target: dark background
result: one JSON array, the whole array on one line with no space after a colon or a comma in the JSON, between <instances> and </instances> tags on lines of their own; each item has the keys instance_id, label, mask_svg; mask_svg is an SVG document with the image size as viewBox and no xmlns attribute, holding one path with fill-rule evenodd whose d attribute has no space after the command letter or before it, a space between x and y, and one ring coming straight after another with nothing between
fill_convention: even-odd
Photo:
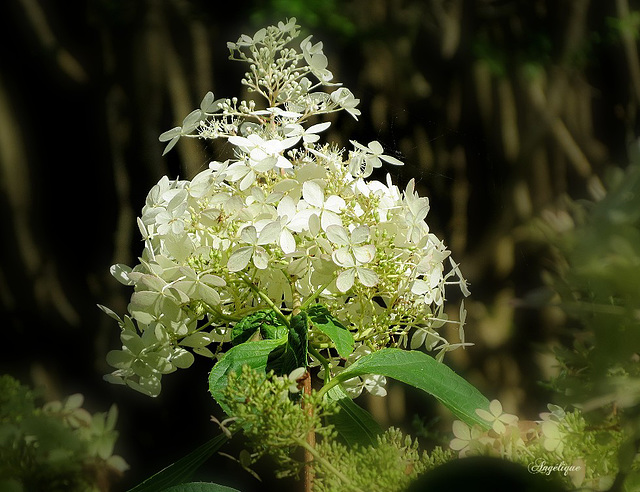
<instances>
[{"instance_id":1,"label":"dark background","mask_svg":"<svg viewBox=\"0 0 640 492\"><path fill-rule=\"evenodd\" d=\"M507 411L533 419L552 397L537 383L553 374L552 361L542 348L564 341L564 318L556 310L528 306L522 299L541 286L550 261L546 240L534 231L533 220L566 207L566 198L591 198L609 166L625 166L627 145L637 136L640 71L637 52L638 1L382 0L258 0L230 3L196 0L87 0L81 1L9 0L0 7L0 204L3 220L0 247L0 304L4 342L0 369L25 383L45 387L48 399L83 392L89 411L105 411L114 401L120 409L118 451L132 467L114 490L129 487L176 460L218 432L207 416L220 414L206 391L210 361L200 357L191 369L163 377L163 394L155 400L103 381L106 351L119 347L118 327L95 306L103 303L123 315L130 292L107 273L112 263L134 264L142 248L135 221L150 187L164 174L189 178L224 153L223 145L182 142L165 158L157 135L179 123L211 89L217 97L241 96L242 65L228 60L227 42L294 15L304 32L323 42L333 75L361 99L358 123L346 114L337 116L326 138L342 145L378 139L389 153L403 160L406 167L387 169L402 189L412 177L431 202L428 224L448 244L471 284L467 337L476 347L452 353L447 362L480 388L490 399L499 398ZM421 438L449 429L450 418L426 398L391 383L389 399L361 398L382 423L396 425ZM204 476L244 490L263 490L273 486L268 464L258 469L266 482L262 486L234 463L221 457ZM452 318L457 316L457 296L450 294ZM242 443L234 443L224 451L237 455ZM426 425L439 415L442 421L425 430Z\"/></svg>"}]
</instances>

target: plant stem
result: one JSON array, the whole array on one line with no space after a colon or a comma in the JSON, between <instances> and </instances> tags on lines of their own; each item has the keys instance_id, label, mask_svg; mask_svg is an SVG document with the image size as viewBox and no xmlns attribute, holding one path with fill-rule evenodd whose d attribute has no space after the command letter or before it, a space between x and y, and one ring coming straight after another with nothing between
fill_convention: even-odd
<instances>
[{"instance_id":1,"label":"plant stem","mask_svg":"<svg viewBox=\"0 0 640 492\"><path fill-rule=\"evenodd\" d=\"M289 329L290 325L289 320L274 303L271 299L254 284L246 275L242 275L241 277L244 282L248 285L250 289L267 303L276 314L276 315Z\"/></svg>"},{"instance_id":2,"label":"plant stem","mask_svg":"<svg viewBox=\"0 0 640 492\"><path fill-rule=\"evenodd\" d=\"M317 461L331 473L337 477L341 480L345 488L353 491L354 492L365 492L359 488L352 484L350 479L341 472L336 468L327 460L321 455L317 451L314 447L310 446L308 442L299 439L297 443L312 455L315 460Z\"/></svg>"},{"instance_id":3,"label":"plant stem","mask_svg":"<svg viewBox=\"0 0 640 492\"><path fill-rule=\"evenodd\" d=\"M312 428L307 435L304 450L304 492L312 492L313 488L313 471L311 462L313 461L316 442L315 432ZM304 382L303 391L304 395L311 395L311 375L308 370L305 374L303 384ZM303 401L303 409L307 415L312 416L313 408L311 405L305 405Z\"/></svg>"},{"instance_id":4,"label":"plant stem","mask_svg":"<svg viewBox=\"0 0 640 492\"><path fill-rule=\"evenodd\" d=\"M333 282L333 279L321 286L304 301L300 307L303 310L307 308L310 303L317 299L322 292Z\"/></svg>"},{"instance_id":5,"label":"plant stem","mask_svg":"<svg viewBox=\"0 0 640 492\"><path fill-rule=\"evenodd\" d=\"M319 360L323 367L325 372L325 376L324 378L325 382L329 382L331 379L330 368L329 363L325 357L315 348L309 345L308 350L310 354L311 354Z\"/></svg>"},{"instance_id":6,"label":"plant stem","mask_svg":"<svg viewBox=\"0 0 640 492\"><path fill-rule=\"evenodd\" d=\"M313 460L313 453L309 450L315 450L316 439L315 438L315 432L312 428L307 435L304 448L304 469L303 474L304 492L312 492L313 488L313 472L311 464ZM301 311L301 296L292 284L293 288L293 297L292 316L298 315ZM310 395L312 390L311 379L311 374L308 369L302 378L303 390L303 395ZM306 405L303 398L302 407L304 412L311 417L313 414L313 407L310 405Z\"/></svg>"},{"instance_id":7,"label":"plant stem","mask_svg":"<svg viewBox=\"0 0 640 492\"><path fill-rule=\"evenodd\" d=\"M322 396L328 392L328 390L340 383L342 380L340 379L340 375L339 373L336 377L325 383L325 384L318 392L318 396Z\"/></svg>"}]
</instances>

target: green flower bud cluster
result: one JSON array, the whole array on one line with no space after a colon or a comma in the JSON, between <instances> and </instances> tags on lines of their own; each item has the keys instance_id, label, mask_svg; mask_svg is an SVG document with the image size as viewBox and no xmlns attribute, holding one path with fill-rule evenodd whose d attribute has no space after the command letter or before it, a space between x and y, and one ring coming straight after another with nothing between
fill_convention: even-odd
<instances>
[{"instance_id":1,"label":"green flower bud cluster","mask_svg":"<svg viewBox=\"0 0 640 492\"><path fill-rule=\"evenodd\" d=\"M390 428L379 436L375 445L367 446L360 446L350 449L338 442L323 440L317 447L318 453L325 457L339 473L325 466L321 460L314 463L315 476L314 489L320 492L330 492L344 490L358 490L365 491L374 490L382 492L398 492L406 490L410 483L423 473L454 458L451 451L437 447L429 454L418 450L418 442L395 428ZM346 483L339 476L347 477Z\"/></svg>"},{"instance_id":2,"label":"green flower bud cluster","mask_svg":"<svg viewBox=\"0 0 640 492\"><path fill-rule=\"evenodd\" d=\"M314 391L310 394L300 394L290 378L274 376L273 372L265 375L244 366L240 372L230 372L224 394L225 401L234 420L229 430L241 430L253 448L251 456L254 461L265 455L271 456L278 464L277 477L297 476L305 463L295 459L295 450L306 445L307 436L311 433L333 440L337 437L333 428L323 424L324 418L336 412L336 404L325 402Z\"/></svg>"},{"instance_id":3,"label":"green flower bud cluster","mask_svg":"<svg viewBox=\"0 0 640 492\"><path fill-rule=\"evenodd\" d=\"M228 383L224 393L232 415L230 430L241 429L251 448L250 456L254 462L261 457L267 455L273 457L279 466L277 476L297 476L305 463L295 459L297 448L305 448L313 454L314 491L362 491L374 489L381 492L402 491L421 473L451 459L453 455L452 451L435 448L431 455L419 451L417 442L393 428L378 436L375 445L348 447L340 443L332 427L324 425L323 421L336 412L335 403L318 397L314 391L309 395L299 395L290 378L264 375L245 366L239 373L230 373ZM310 432L315 433L316 442L312 448L306 441Z\"/></svg>"}]
</instances>

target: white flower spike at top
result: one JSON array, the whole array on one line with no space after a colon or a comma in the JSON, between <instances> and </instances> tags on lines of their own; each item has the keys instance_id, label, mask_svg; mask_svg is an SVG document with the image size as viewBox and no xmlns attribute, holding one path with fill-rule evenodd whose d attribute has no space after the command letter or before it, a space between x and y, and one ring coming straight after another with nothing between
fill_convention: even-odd
<instances>
[{"instance_id":1,"label":"white flower spike at top","mask_svg":"<svg viewBox=\"0 0 640 492\"><path fill-rule=\"evenodd\" d=\"M352 141L353 150L347 151L319 141L330 123L319 120L324 114L345 110L356 119L358 99L343 86L328 93L321 88L336 86L321 44L305 38L298 51L289 45L300 34L293 18L228 44L232 58L250 65L242 83L261 100L216 99L212 93L206 94L199 108L186 117L181 125L160 135L168 152L181 138L224 139L234 148L234 157L225 162L214 162L190 181L162 178L149 193L138 224L146 243L138 265L132 268L117 264L111 270L119 281L135 288L124 320L107 308L102 308L120 323L122 349L110 352L107 360L116 370L106 378L154 396L159 394L161 376L192 364L193 353L215 358L230 339L233 326L246 315L275 306L290 313L296 300L304 306L320 302L353 334L356 355L391 346L406 346L414 335L413 349L423 344L441 359L448 350L465 345L463 336L464 308L459 321L448 320L444 312L445 286L457 285L465 296L469 291L456 263L444 265L451 252L427 227L428 199L417 196L413 180L402 193L387 176L386 183L366 178L385 164L402 165L401 161L385 153L381 143L374 141L364 145ZM311 327L308 340L314 365L319 362L314 354L323 354L326 368L337 371L356 360L338 358L327 336ZM447 322L459 325L460 343L451 343L437 330ZM366 376L361 386L381 394L379 382L370 385Z\"/></svg>"}]
</instances>

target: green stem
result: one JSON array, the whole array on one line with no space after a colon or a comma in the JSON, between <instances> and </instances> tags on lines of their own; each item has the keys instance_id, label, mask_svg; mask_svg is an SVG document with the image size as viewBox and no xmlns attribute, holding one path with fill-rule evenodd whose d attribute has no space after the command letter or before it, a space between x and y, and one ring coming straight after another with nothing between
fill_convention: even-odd
<instances>
[{"instance_id":1,"label":"green stem","mask_svg":"<svg viewBox=\"0 0 640 492\"><path fill-rule=\"evenodd\" d=\"M267 303L276 314L277 316L283 323L287 328L290 328L290 324L289 320L281 311L269 297L263 292L245 275L241 275L241 278L250 289Z\"/></svg>"},{"instance_id":2,"label":"green stem","mask_svg":"<svg viewBox=\"0 0 640 492\"><path fill-rule=\"evenodd\" d=\"M327 359L316 349L310 345L308 347L309 354L310 353L319 360L323 367L325 372L325 384L331 380L331 376L329 363Z\"/></svg>"},{"instance_id":3,"label":"green stem","mask_svg":"<svg viewBox=\"0 0 640 492\"><path fill-rule=\"evenodd\" d=\"M336 468L327 460L323 456L319 454L317 450L306 442L305 440L297 438L296 443L310 453L314 458L317 461L331 473L337 477L342 481L344 486L347 487L354 492L365 492L353 484L350 479L341 472Z\"/></svg>"},{"instance_id":4,"label":"green stem","mask_svg":"<svg viewBox=\"0 0 640 492\"><path fill-rule=\"evenodd\" d=\"M305 310L313 301L317 299L322 292L323 291L333 282L333 278L329 281L321 286L302 303L300 307L301 310Z\"/></svg>"},{"instance_id":5,"label":"green stem","mask_svg":"<svg viewBox=\"0 0 640 492\"><path fill-rule=\"evenodd\" d=\"M231 322L236 322L241 320L241 317L233 316L224 314L221 310L210 305L206 304L208 309L211 314L224 321ZM204 328L214 322L211 319L208 323L202 327Z\"/></svg>"},{"instance_id":6,"label":"green stem","mask_svg":"<svg viewBox=\"0 0 640 492\"><path fill-rule=\"evenodd\" d=\"M339 384L342 380L342 378L340 378L340 374L338 374L338 375L327 382L325 384L317 393L321 397L325 395L330 389Z\"/></svg>"}]
</instances>

